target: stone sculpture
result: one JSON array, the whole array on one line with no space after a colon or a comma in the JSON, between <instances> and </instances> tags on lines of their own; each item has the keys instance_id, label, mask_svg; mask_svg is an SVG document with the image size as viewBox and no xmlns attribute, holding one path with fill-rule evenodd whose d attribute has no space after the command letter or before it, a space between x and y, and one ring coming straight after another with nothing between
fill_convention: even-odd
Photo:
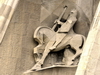
<instances>
[{"instance_id":1,"label":"stone sculpture","mask_svg":"<svg viewBox=\"0 0 100 75\"><path fill-rule=\"evenodd\" d=\"M51 66L51 68L54 67L67 67L76 66L78 63L74 65L74 62L78 56L80 56L82 52L82 48L85 41L85 37L83 35L77 34L74 32L73 27L73 26L77 20L77 10L75 9L71 10L71 11L68 17L65 21L66 22L63 22L61 21L62 17L66 10L67 6L65 6L63 11L59 18L54 22L55 24L52 29L49 27L45 27L41 26L37 28L34 34L34 39L40 44L34 48L34 54L36 62L36 64L32 67L33 68L29 70L32 71L36 71L44 69L47 69L45 68L41 68L41 66L42 66L44 62L46 57L47 57L50 52L56 52L64 49L64 55L62 61L63 62L58 63L53 66ZM74 50L75 52L76 53L72 56L68 58L66 53L67 53L68 50Z\"/></svg>"}]
</instances>

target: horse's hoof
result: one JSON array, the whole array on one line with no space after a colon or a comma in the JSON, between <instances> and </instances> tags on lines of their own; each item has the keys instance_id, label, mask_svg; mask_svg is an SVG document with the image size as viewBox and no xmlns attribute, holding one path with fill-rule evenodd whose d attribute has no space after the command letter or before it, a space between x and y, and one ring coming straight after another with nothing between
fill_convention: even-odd
<instances>
[{"instance_id":1,"label":"horse's hoof","mask_svg":"<svg viewBox=\"0 0 100 75\"><path fill-rule=\"evenodd\" d=\"M41 69L41 64L38 63L32 67L31 71L36 71L37 69Z\"/></svg>"},{"instance_id":2,"label":"horse's hoof","mask_svg":"<svg viewBox=\"0 0 100 75\"><path fill-rule=\"evenodd\" d=\"M27 71L22 74L25 74L30 73L34 71L31 70L27 70Z\"/></svg>"},{"instance_id":3,"label":"horse's hoof","mask_svg":"<svg viewBox=\"0 0 100 75\"><path fill-rule=\"evenodd\" d=\"M67 64L68 66L72 66L73 65L73 61L68 61Z\"/></svg>"}]
</instances>

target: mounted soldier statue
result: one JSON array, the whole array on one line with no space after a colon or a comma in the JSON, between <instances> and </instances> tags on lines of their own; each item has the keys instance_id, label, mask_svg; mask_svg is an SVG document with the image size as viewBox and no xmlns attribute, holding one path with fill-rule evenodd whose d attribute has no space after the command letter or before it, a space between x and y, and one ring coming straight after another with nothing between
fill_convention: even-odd
<instances>
[{"instance_id":1,"label":"mounted soldier statue","mask_svg":"<svg viewBox=\"0 0 100 75\"><path fill-rule=\"evenodd\" d=\"M63 22L61 21L62 17L64 14L66 10L67 6L65 6L63 11L57 20L55 20L54 25L52 28L52 29L49 27L47 27L41 26L36 29L34 35L34 39L40 44L34 48L34 54L36 62L36 64L32 67L33 68L29 70L34 71L36 71L43 68L40 67L43 65L43 64L46 58L50 52L57 52L63 50L64 50L64 54L63 59L61 63L59 65L65 66L69 66L73 65L73 61L79 56L81 55L84 42L85 42L85 37L83 35L77 34L74 32L73 27L77 20L77 10L75 9L71 10L71 11L68 17L65 22ZM71 59L65 59L67 58L66 53L66 52L69 48L69 50L72 49L76 52L75 53L74 55L69 58Z\"/></svg>"}]
</instances>

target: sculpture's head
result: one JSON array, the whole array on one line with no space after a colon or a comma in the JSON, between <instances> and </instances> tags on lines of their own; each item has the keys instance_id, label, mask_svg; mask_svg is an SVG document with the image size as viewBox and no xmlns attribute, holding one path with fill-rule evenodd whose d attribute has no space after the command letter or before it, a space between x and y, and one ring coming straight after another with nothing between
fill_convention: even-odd
<instances>
[{"instance_id":1,"label":"sculpture's head","mask_svg":"<svg viewBox=\"0 0 100 75\"><path fill-rule=\"evenodd\" d=\"M76 9L72 9L70 13L70 16L77 16L77 10Z\"/></svg>"}]
</instances>

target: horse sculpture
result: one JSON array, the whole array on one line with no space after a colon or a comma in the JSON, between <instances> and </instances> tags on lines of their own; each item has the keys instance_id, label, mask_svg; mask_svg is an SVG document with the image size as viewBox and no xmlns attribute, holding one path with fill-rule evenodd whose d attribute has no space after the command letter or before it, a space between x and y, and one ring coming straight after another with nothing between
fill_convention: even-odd
<instances>
[{"instance_id":1,"label":"horse sculpture","mask_svg":"<svg viewBox=\"0 0 100 75\"><path fill-rule=\"evenodd\" d=\"M60 17L56 20L56 23L52 29L49 27L47 27L41 26L37 28L34 34L34 39L40 44L34 48L34 52L36 63L32 68L31 71L34 71L32 70L36 71L40 69L44 62L46 57L47 57L50 52L55 52L65 49L64 54L64 56L61 64L59 65L69 65L69 66L73 65L73 61L79 56L80 56L82 52L82 48L85 41L85 37L83 35L77 34L74 32L73 27L73 26L77 20L76 18L77 14L77 10L75 9L74 9L70 12L69 16L66 21L67 22L61 22L60 20L64 13L66 9L66 7L65 7L63 12ZM76 52L75 53L74 55L69 58L71 59L66 59L67 55L66 57L66 52L69 48L69 50L72 49ZM55 28L58 26L56 25L60 25L60 29L59 27L55 32Z\"/></svg>"}]
</instances>

